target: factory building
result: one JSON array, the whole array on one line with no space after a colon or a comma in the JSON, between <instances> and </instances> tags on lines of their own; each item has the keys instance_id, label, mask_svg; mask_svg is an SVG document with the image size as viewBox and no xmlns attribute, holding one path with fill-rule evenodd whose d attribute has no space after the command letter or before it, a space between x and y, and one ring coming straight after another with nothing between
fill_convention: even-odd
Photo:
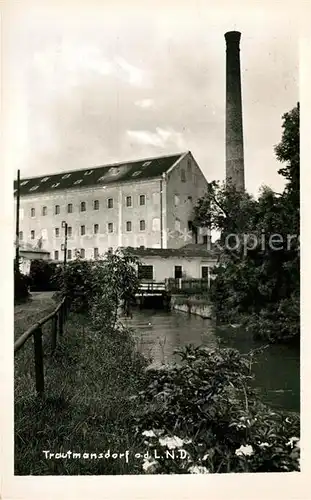
<instances>
[{"instance_id":1,"label":"factory building","mask_svg":"<svg viewBox=\"0 0 311 500\"><path fill-rule=\"evenodd\" d=\"M190 151L173 155L70 171L20 179L20 205L19 240L20 248L32 246L49 252L53 261L64 260L64 223L67 223L67 260L73 259L78 251L82 258L92 259L106 252L109 248L126 247L138 247L165 249L182 247L190 243L207 243L207 235L202 231L196 232L192 225L195 204L206 191L207 181ZM14 194L16 196L17 183L15 181Z\"/></svg>"}]
</instances>

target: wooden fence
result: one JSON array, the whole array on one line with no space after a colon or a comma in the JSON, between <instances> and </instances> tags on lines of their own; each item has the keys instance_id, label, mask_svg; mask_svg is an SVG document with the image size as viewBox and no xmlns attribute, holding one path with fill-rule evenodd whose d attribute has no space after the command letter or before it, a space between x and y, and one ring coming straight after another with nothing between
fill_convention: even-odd
<instances>
[{"instance_id":1,"label":"wooden fence","mask_svg":"<svg viewBox=\"0 0 311 500\"><path fill-rule=\"evenodd\" d=\"M182 293L186 293L195 294L209 291L210 285L209 279L179 279L169 278L167 282L167 287L170 292L175 294Z\"/></svg>"},{"instance_id":2,"label":"wooden fence","mask_svg":"<svg viewBox=\"0 0 311 500\"><path fill-rule=\"evenodd\" d=\"M38 395L42 395L44 392L44 371L43 356L42 333L42 327L49 321L51 321L52 328L51 329L52 336L51 337L51 343L52 353L55 350L58 336L62 336L64 331L64 325L69 313L69 302L65 296L53 312L32 326L18 338L14 345L14 354L19 351L32 336L34 340L34 358L35 370L36 390Z\"/></svg>"}]
</instances>

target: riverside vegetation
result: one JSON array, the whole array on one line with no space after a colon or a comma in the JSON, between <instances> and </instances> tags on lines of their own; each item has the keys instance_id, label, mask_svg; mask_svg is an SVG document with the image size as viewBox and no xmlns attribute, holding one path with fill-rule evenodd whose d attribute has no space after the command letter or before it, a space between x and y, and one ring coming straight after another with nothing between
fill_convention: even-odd
<instances>
[{"instance_id":1,"label":"riverside vegetation","mask_svg":"<svg viewBox=\"0 0 311 500\"><path fill-rule=\"evenodd\" d=\"M224 186L214 181L208 184L208 190L204 197L200 199L196 207L196 224L218 230L221 235L218 243L221 250L218 265L215 269L216 278L212 284L211 292L218 320L225 322L241 323L256 337L273 342L300 343L300 300L299 205L300 201L299 188L299 104L283 116L283 130L281 142L275 148L276 157L283 164L278 172L285 180L285 187L282 193L276 193L269 187L263 186L258 199L246 192L240 193L231 185Z\"/></svg>"},{"instance_id":2,"label":"riverside vegetation","mask_svg":"<svg viewBox=\"0 0 311 500\"><path fill-rule=\"evenodd\" d=\"M299 415L292 413L271 410L261 403L257 393L251 388L252 366L256 361L256 352L244 356L234 349L194 347L190 345L180 350L181 365L163 366L157 369L149 367L149 361L136 351L131 330L123 326L119 310L135 293L139 284L135 270L138 261L126 250L108 253L96 261L85 262L77 258L65 267L58 267L55 279L61 295L66 294L71 301L72 310L62 339L53 355L45 348L46 396L40 399L35 396L33 382L31 341L21 360L17 356L15 362L15 475L58 475L139 474L149 473L163 474L290 471L299 471ZM81 459L74 459L71 453L81 453Z\"/></svg>"}]
</instances>

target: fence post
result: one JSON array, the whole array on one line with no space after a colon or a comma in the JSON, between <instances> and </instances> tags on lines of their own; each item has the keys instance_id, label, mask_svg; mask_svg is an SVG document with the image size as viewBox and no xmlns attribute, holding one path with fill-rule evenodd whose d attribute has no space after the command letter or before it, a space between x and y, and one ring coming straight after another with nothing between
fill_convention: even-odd
<instances>
[{"instance_id":1,"label":"fence post","mask_svg":"<svg viewBox=\"0 0 311 500\"><path fill-rule=\"evenodd\" d=\"M57 317L55 314L52 319L52 338L51 343L52 353L55 349L57 344Z\"/></svg>"},{"instance_id":2,"label":"fence post","mask_svg":"<svg viewBox=\"0 0 311 500\"><path fill-rule=\"evenodd\" d=\"M65 323L67 318L67 311L66 302L66 298L64 298L64 302L62 307L63 311L63 323Z\"/></svg>"},{"instance_id":3,"label":"fence post","mask_svg":"<svg viewBox=\"0 0 311 500\"><path fill-rule=\"evenodd\" d=\"M44 374L43 359L42 336L42 328L38 327L34 333L34 345L35 367L36 389L38 395L42 395L44 391Z\"/></svg>"},{"instance_id":4,"label":"fence post","mask_svg":"<svg viewBox=\"0 0 311 500\"><path fill-rule=\"evenodd\" d=\"M62 305L58 312L59 334L61 337L63 334L63 314Z\"/></svg>"}]
</instances>

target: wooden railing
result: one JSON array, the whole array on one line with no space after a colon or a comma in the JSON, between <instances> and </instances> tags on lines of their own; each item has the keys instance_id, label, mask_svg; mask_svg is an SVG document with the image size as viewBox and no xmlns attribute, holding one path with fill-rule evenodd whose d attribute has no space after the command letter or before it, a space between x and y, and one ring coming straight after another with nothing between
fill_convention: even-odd
<instances>
[{"instance_id":1,"label":"wooden railing","mask_svg":"<svg viewBox=\"0 0 311 500\"><path fill-rule=\"evenodd\" d=\"M153 281L149 281L141 282L139 288L139 294L146 293L167 292L176 294L179 293L188 293L193 294L205 292L209 291L210 285L210 279L183 279L185 278L177 279L173 278L169 278L164 281L158 282Z\"/></svg>"},{"instance_id":2,"label":"wooden railing","mask_svg":"<svg viewBox=\"0 0 311 500\"><path fill-rule=\"evenodd\" d=\"M14 345L14 354L18 352L32 336L34 340L34 356L35 372L36 390L38 395L42 395L44 391L44 371L43 356L42 333L42 328L48 321L52 322L51 348L53 353L57 345L57 340L58 336L62 336L64 331L64 325L69 313L69 301L65 296L53 312L32 326L18 338Z\"/></svg>"},{"instance_id":3,"label":"wooden railing","mask_svg":"<svg viewBox=\"0 0 311 500\"><path fill-rule=\"evenodd\" d=\"M179 279L169 278L167 281L167 289L172 293L193 293L191 294L206 292L210 289L210 281L207 279L182 279L184 278Z\"/></svg>"},{"instance_id":4,"label":"wooden railing","mask_svg":"<svg viewBox=\"0 0 311 500\"><path fill-rule=\"evenodd\" d=\"M150 292L165 291L166 289L166 285L165 281L161 282L141 282L139 286L139 290L145 292Z\"/></svg>"}]
</instances>

